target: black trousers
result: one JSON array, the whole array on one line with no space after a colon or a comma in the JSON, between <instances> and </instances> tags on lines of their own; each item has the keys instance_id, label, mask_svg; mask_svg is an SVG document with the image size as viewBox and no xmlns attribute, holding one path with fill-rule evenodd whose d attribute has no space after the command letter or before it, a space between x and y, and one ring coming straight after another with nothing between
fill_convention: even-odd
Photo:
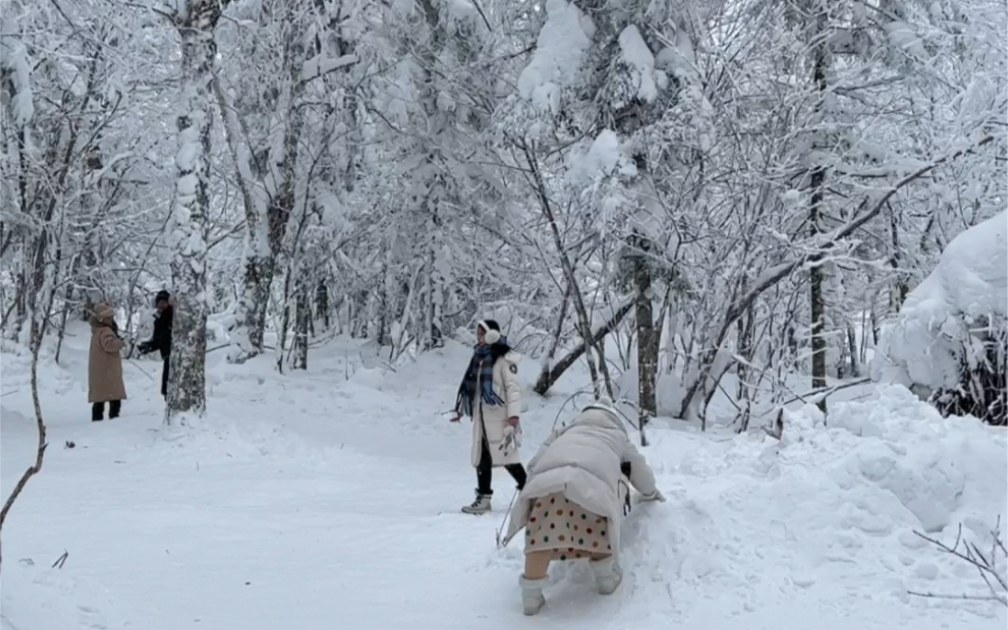
<instances>
[{"instance_id":1,"label":"black trousers","mask_svg":"<svg viewBox=\"0 0 1008 630\"><path fill-rule=\"evenodd\" d=\"M161 392L162 396L166 398L167 394L167 388L169 376L169 356L163 357L163 367L161 383Z\"/></svg>"},{"instance_id":2,"label":"black trousers","mask_svg":"<svg viewBox=\"0 0 1008 630\"><path fill-rule=\"evenodd\" d=\"M97 402L92 405L92 421L100 421L104 419L104 414L105 402ZM108 401L109 409L109 419L114 419L119 417L121 409L121 400Z\"/></svg>"},{"instance_id":3,"label":"black trousers","mask_svg":"<svg viewBox=\"0 0 1008 630\"><path fill-rule=\"evenodd\" d=\"M483 437L481 455L477 469L477 493L484 495L492 495L492 471L493 469L492 458L486 436ZM527 478L527 473L523 465L519 463L504 466L506 470L515 480L519 491L524 488Z\"/></svg>"}]
</instances>

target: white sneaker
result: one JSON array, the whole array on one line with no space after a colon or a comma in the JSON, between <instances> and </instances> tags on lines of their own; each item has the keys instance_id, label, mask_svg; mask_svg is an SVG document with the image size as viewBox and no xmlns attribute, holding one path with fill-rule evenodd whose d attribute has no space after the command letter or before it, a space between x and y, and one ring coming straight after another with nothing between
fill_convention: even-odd
<instances>
[{"instance_id":1,"label":"white sneaker","mask_svg":"<svg viewBox=\"0 0 1008 630\"><path fill-rule=\"evenodd\" d=\"M546 602L542 590L547 581L547 578L532 580L525 578L523 574L519 580L522 590L522 595L523 611L525 615L530 616L536 615L543 607Z\"/></svg>"},{"instance_id":2,"label":"white sneaker","mask_svg":"<svg viewBox=\"0 0 1008 630\"><path fill-rule=\"evenodd\" d=\"M477 494L476 499L469 505L462 507L461 511L467 514L480 515L490 512L492 508L491 501L492 495Z\"/></svg>"},{"instance_id":3,"label":"white sneaker","mask_svg":"<svg viewBox=\"0 0 1008 630\"><path fill-rule=\"evenodd\" d=\"M622 580L622 571L619 565L611 555L606 559L595 561L589 563L593 571L598 589L598 592L603 595L610 595L617 589Z\"/></svg>"}]
</instances>

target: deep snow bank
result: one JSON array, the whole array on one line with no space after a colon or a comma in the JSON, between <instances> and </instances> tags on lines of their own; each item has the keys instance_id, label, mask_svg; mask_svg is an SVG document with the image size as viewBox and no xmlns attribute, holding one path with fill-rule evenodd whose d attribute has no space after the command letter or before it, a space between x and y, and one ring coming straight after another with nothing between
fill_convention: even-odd
<instances>
[{"instance_id":1,"label":"deep snow bank","mask_svg":"<svg viewBox=\"0 0 1008 630\"><path fill-rule=\"evenodd\" d=\"M953 615L970 627L980 619L1004 621L1004 608L994 602L969 602L911 597L908 590L948 595L988 595L988 590L975 568L925 542L914 531L927 534L952 545L961 523L964 538L987 551L1000 515L1000 535L1005 541L1008 512L1008 441L1003 430L960 418L946 418L901 386L882 386L872 400L835 403L825 427L821 412L813 404L787 414L783 442L750 434L724 443L702 437L662 431L647 452L670 503L649 507L652 513L633 524L626 554L632 561L636 589L662 590L670 582L678 600L690 599L699 622L702 610L723 607L738 615L792 609L799 601L816 602L814 607L849 609L851 602L878 611L878 627L895 627L915 609L943 608ZM749 625L742 616L738 625Z\"/></svg>"},{"instance_id":2,"label":"deep snow bank","mask_svg":"<svg viewBox=\"0 0 1008 630\"><path fill-rule=\"evenodd\" d=\"M982 536L987 536L999 516L1008 517L1008 481L1003 473L1008 469L1008 439L1003 431L959 417L943 418L933 407L921 401L904 387L881 385L875 399L835 404L829 416L829 427L823 426L823 416L816 406L809 405L786 417L782 454L822 471L832 482L832 490L843 493L866 492L885 500L876 506L875 518L888 517L893 524L906 523L930 533L954 532L960 522Z\"/></svg>"},{"instance_id":3,"label":"deep snow bank","mask_svg":"<svg viewBox=\"0 0 1008 630\"><path fill-rule=\"evenodd\" d=\"M971 370L990 360L991 344L1003 346L1006 313L1008 304L1008 212L1001 213L961 233L948 244L932 273L909 294L898 317L884 331L872 365L873 380L901 384L926 397L937 390L957 388L962 383L964 363ZM1004 369L1004 350L1000 349L1000 365L991 366L993 370Z\"/></svg>"}]
</instances>

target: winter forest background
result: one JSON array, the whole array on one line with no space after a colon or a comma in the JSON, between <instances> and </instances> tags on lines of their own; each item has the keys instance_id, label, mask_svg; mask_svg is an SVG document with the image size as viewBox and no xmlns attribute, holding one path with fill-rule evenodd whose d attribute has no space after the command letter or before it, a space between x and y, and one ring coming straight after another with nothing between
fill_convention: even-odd
<instances>
[{"instance_id":1,"label":"winter forest background","mask_svg":"<svg viewBox=\"0 0 1008 630\"><path fill-rule=\"evenodd\" d=\"M523 460L591 395L614 397L668 501L635 506L619 527L625 582L613 597L595 598L588 567L552 570L544 614L553 628L773 628L777 630L995 630L1008 620L1008 387L1008 2L994 0L0 0L0 333L4 571L0 630L331 627L334 616L380 629L502 630L522 627L517 580L524 562L520 545L495 548L513 482L499 473L491 518L459 514L472 484L469 427L446 421L480 320L495 319L521 357ZM98 302L110 302L125 340L123 416L88 422L88 319ZM136 347L150 338L155 294L165 288L174 296L174 325L167 401L159 396L158 361Z\"/></svg>"},{"instance_id":2,"label":"winter forest background","mask_svg":"<svg viewBox=\"0 0 1008 630\"><path fill-rule=\"evenodd\" d=\"M337 334L369 339L379 360L393 366L451 339L469 340L476 320L495 316L518 351L542 361L539 394L586 354L596 388L637 403L644 418L658 414L706 422L706 404L719 389L731 386L738 430L746 430L753 409L795 398L794 373L810 379L799 389L823 394L830 379L864 379L880 336L953 238L1006 209L1007 13L1003 0L600 1L404 0L3 1L1 294L4 336L36 350L103 299L115 304L130 336L147 335L153 293L171 289L176 306L169 419L205 410L204 353L226 352L231 363L271 354L278 370L311 370L313 348ZM981 313L951 312L966 323L945 339L955 382L913 383L937 401L1004 422L1004 304Z\"/></svg>"}]
</instances>

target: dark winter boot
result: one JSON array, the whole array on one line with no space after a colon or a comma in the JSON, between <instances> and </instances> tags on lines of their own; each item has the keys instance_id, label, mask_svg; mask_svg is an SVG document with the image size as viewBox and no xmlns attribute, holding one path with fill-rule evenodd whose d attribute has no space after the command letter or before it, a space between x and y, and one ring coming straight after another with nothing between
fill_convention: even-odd
<instances>
[{"instance_id":1,"label":"dark winter boot","mask_svg":"<svg viewBox=\"0 0 1008 630\"><path fill-rule=\"evenodd\" d=\"M104 420L104 403L102 402L92 404L92 422L98 422Z\"/></svg>"},{"instance_id":2,"label":"dark winter boot","mask_svg":"<svg viewBox=\"0 0 1008 630\"><path fill-rule=\"evenodd\" d=\"M477 492L476 498L470 505L464 506L461 510L463 513L477 515L485 514L491 511L491 504L492 494L485 494Z\"/></svg>"},{"instance_id":3,"label":"dark winter boot","mask_svg":"<svg viewBox=\"0 0 1008 630\"><path fill-rule=\"evenodd\" d=\"M121 401L111 401L109 404L109 419L115 419L120 416L121 408Z\"/></svg>"}]
</instances>

